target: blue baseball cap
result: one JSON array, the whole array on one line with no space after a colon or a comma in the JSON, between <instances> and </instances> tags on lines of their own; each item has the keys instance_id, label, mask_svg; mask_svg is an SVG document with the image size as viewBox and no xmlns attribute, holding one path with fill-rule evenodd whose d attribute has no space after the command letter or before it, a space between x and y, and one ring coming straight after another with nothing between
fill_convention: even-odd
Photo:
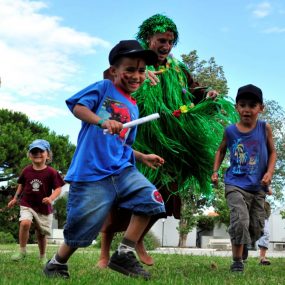
<instances>
[{"instance_id":1,"label":"blue baseball cap","mask_svg":"<svg viewBox=\"0 0 285 285\"><path fill-rule=\"evenodd\" d=\"M32 149L37 148L38 148L44 151L46 151L44 150L50 151L50 145L48 141L41 139L36 139L38 140L34 140L29 146L29 153Z\"/></svg>"}]
</instances>

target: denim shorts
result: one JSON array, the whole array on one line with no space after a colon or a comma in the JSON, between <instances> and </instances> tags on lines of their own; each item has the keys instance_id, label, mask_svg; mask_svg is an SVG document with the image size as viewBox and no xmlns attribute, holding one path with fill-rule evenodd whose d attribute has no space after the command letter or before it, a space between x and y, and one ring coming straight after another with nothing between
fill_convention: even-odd
<instances>
[{"instance_id":1,"label":"denim shorts","mask_svg":"<svg viewBox=\"0 0 285 285\"><path fill-rule=\"evenodd\" d=\"M72 247L85 247L91 244L98 234L113 204L124 209L131 210L134 214L151 216L159 214L165 213L164 201L154 185L147 180L135 167L127 167L118 174L109 176L101 180L94 182L71 182L67 206L67 221L64 230L64 235L65 243Z\"/></svg>"},{"instance_id":2,"label":"denim shorts","mask_svg":"<svg viewBox=\"0 0 285 285\"><path fill-rule=\"evenodd\" d=\"M231 240L234 245L245 244L250 244L254 242L260 238L263 234L265 215L264 207L265 195L266 195L264 191L252 192L248 192L238 187L230 185L226 185L225 194L227 202L230 212L230 220L229 233Z\"/></svg>"}]
</instances>

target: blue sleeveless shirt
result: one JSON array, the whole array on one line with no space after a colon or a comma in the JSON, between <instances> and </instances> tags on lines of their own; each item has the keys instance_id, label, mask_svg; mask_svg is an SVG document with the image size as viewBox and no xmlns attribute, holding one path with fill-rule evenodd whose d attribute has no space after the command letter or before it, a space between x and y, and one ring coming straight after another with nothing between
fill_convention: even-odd
<instances>
[{"instance_id":1,"label":"blue sleeveless shirt","mask_svg":"<svg viewBox=\"0 0 285 285\"><path fill-rule=\"evenodd\" d=\"M227 142L227 146L230 152L230 166L227 170L225 177L225 184L236 186L246 191L253 192L261 190L266 191L266 187L261 185L261 181L267 170L268 159L268 155L266 131L266 122L258 120L255 128L249 132L245 133L240 132L235 124L228 126L225 131Z\"/></svg>"}]
</instances>

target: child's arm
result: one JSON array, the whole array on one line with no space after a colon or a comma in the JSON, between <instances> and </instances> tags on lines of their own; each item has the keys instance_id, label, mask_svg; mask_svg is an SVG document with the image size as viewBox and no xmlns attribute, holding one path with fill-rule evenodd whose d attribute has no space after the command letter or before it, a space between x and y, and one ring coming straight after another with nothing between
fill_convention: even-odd
<instances>
[{"instance_id":1,"label":"child's arm","mask_svg":"<svg viewBox=\"0 0 285 285\"><path fill-rule=\"evenodd\" d=\"M155 154L144 154L138 151L134 150L133 149L136 160L143 163L147 166L153 169L156 169L165 163L164 159L159 156Z\"/></svg>"},{"instance_id":2,"label":"child's arm","mask_svg":"<svg viewBox=\"0 0 285 285\"><path fill-rule=\"evenodd\" d=\"M10 208L14 206L16 204L17 204L18 199L21 193L23 188L22 185L23 184L19 184L17 188L16 192L13 198L8 204L8 208Z\"/></svg>"},{"instance_id":3,"label":"child's arm","mask_svg":"<svg viewBox=\"0 0 285 285\"><path fill-rule=\"evenodd\" d=\"M274 171L277 155L275 148L274 143L271 126L268 124L266 124L267 145L268 153L268 162L267 171L264 175L261 182L263 186L270 185Z\"/></svg>"},{"instance_id":4,"label":"child's arm","mask_svg":"<svg viewBox=\"0 0 285 285\"><path fill-rule=\"evenodd\" d=\"M97 125L102 128L104 129L108 129L108 133L113 134L119 134L123 127L123 124L115 120L104 120L98 116L93 112L89 109L82 105L78 104L74 106L73 112L74 116L81 120L86 122L90 124Z\"/></svg>"},{"instance_id":5,"label":"child's arm","mask_svg":"<svg viewBox=\"0 0 285 285\"><path fill-rule=\"evenodd\" d=\"M226 137L225 133L224 133L222 141L215 155L215 158L213 168L213 172L211 178L212 181L216 186L218 182L218 171L221 165L226 153L227 147Z\"/></svg>"},{"instance_id":6,"label":"child's arm","mask_svg":"<svg viewBox=\"0 0 285 285\"><path fill-rule=\"evenodd\" d=\"M61 187L59 187L55 189L49 197L47 197L43 198L42 203L45 204L52 204L53 201L60 195L61 191Z\"/></svg>"}]
</instances>

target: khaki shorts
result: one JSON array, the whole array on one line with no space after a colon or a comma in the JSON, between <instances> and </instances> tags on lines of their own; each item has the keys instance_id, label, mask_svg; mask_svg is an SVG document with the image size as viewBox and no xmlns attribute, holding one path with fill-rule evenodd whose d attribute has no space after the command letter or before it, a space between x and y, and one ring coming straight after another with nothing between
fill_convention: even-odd
<instances>
[{"instance_id":1,"label":"khaki shorts","mask_svg":"<svg viewBox=\"0 0 285 285\"><path fill-rule=\"evenodd\" d=\"M34 210L28 207L22 206L20 206L20 216L19 221L27 220L32 221L34 220L36 226L42 235L51 235L51 228L52 224L53 214L45 215L35 212Z\"/></svg>"},{"instance_id":2,"label":"khaki shorts","mask_svg":"<svg viewBox=\"0 0 285 285\"><path fill-rule=\"evenodd\" d=\"M245 191L238 187L230 185L226 185L225 190L225 194L228 206L230 210L230 219L229 234L234 245L245 244L250 244L254 242L260 238L263 234L265 215L264 207L265 195L266 195L264 191L253 192L249 192Z\"/></svg>"}]
</instances>

